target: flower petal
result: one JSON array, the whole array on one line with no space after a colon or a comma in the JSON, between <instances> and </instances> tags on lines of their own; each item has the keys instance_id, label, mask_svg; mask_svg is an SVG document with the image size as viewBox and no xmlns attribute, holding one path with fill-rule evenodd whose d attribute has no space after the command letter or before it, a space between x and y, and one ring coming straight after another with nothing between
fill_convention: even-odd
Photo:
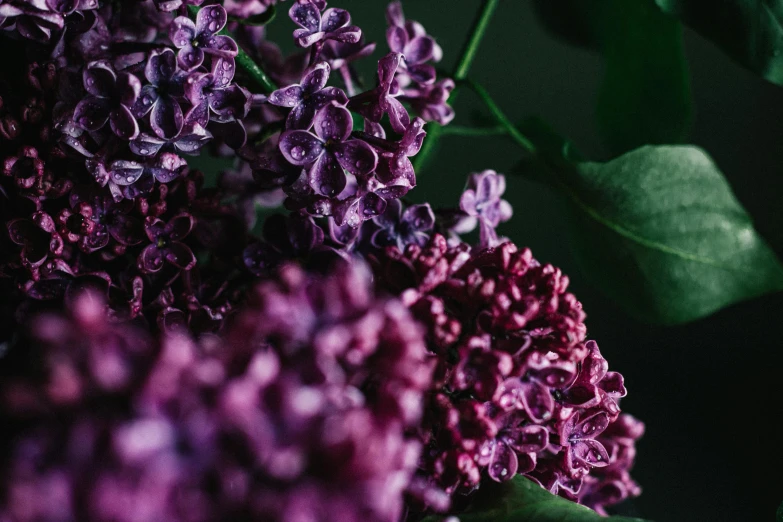
<instances>
[{"instance_id":1,"label":"flower petal","mask_svg":"<svg viewBox=\"0 0 783 522\"><path fill-rule=\"evenodd\" d=\"M404 28L399 26L392 26L387 29L386 36L387 42L391 51L397 53L404 53L405 48L408 43L408 35Z\"/></svg>"},{"instance_id":2,"label":"flower petal","mask_svg":"<svg viewBox=\"0 0 783 522\"><path fill-rule=\"evenodd\" d=\"M336 8L328 8L321 16L320 30L326 32L332 32L344 27L350 23L351 19L350 15L347 10Z\"/></svg>"},{"instance_id":3,"label":"flower petal","mask_svg":"<svg viewBox=\"0 0 783 522\"><path fill-rule=\"evenodd\" d=\"M528 425L516 429L510 430L504 433L504 439L512 448L521 453L535 453L544 450L549 443L549 434L546 426Z\"/></svg>"},{"instance_id":4,"label":"flower petal","mask_svg":"<svg viewBox=\"0 0 783 522\"><path fill-rule=\"evenodd\" d=\"M183 213L174 217L166 224L165 229L172 241L180 241L189 235L195 223L193 217L189 214Z\"/></svg>"},{"instance_id":5,"label":"flower petal","mask_svg":"<svg viewBox=\"0 0 783 522\"><path fill-rule=\"evenodd\" d=\"M433 59L435 52L436 44L433 38L428 36L417 36L411 40L403 52L404 56L409 68L412 65L420 64Z\"/></svg>"},{"instance_id":6,"label":"flower petal","mask_svg":"<svg viewBox=\"0 0 783 522\"><path fill-rule=\"evenodd\" d=\"M110 113L110 126L115 135L116 135L124 140L134 140L139 134L139 127L137 122L130 110L124 105L119 105L115 110Z\"/></svg>"},{"instance_id":7,"label":"flower petal","mask_svg":"<svg viewBox=\"0 0 783 522\"><path fill-rule=\"evenodd\" d=\"M76 124L88 131L93 132L102 128L108 120L110 115L110 110L107 100L91 96L84 99L78 103L74 111L73 119Z\"/></svg>"},{"instance_id":8,"label":"flower petal","mask_svg":"<svg viewBox=\"0 0 783 522\"><path fill-rule=\"evenodd\" d=\"M330 75L330 66L326 61L320 62L311 67L304 77L301 82L301 87L306 94L312 94L319 91L325 87Z\"/></svg>"},{"instance_id":9,"label":"flower petal","mask_svg":"<svg viewBox=\"0 0 783 522\"><path fill-rule=\"evenodd\" d=\"M498 482L508 481L516 475L518 468L518 460L515 452L503 442L496 442L493 453L487 471L490 478Z\"/></svg>"},{"instance_id":10,"label":"flower petal","mask_svg":"<svg viewBox=\"0 0 783 522\"><path fill-rule=\"evenodd\" d=\"M191 45L187 45L180 50L177 55L177 62L181 69L185 71L192 71L199 67L204 61L204 51L199 47L195 47Z\"/></svg>"},{"instance_id":11,"label":"flower petal","mask_svg":"<svg viewBox=\"0 0 783 522\"><path fill-rule=\"evenodd\" d=\"M124 160L116 160L111 165L110 176L112 181L116 184L122 186L130 185L136 182L141 177L144 172L144 166L137 162Z\"/></svg>"},{"instance_id":12,"label":"flower petal","mask_svg":"<svg viewBox=\"0 0 783 522\"><path fill-rule=\"evenodd\" d=\"M339 195L345 187L347 182L345 174L342 168L332 153L328 152L320 155L309 171L309 182L312 188L319 193L331 197Z\"/></svg>"},{"instance_id":13,"label":"flower petal","mask_svg":"<svg viewBox=\"0 0 783 522\"><path fill-rule=\"evenodd\" d=\"M320 30L321 22L321 14L317 8L312 3L308 2L303 3L296 1L289 10L289 17L298 25L310 33L312 33Z\"/></svg>"},{"instance_id":14,"label":"flower petal","mask_svg":"<svg viewBox=\"0 0 783 522\"><path fill-rule=\"evenodd\" d=\"M83 72L83 82L85 90L90 94L97 97L106 98L110 98L114 93L117 76L108 61L101 60L89 63Z\"/></svg>"},{"instance_id":15,"label":"flower petal","mask_svg":"<svg viewBox=\"0 0 783 522\"><path fill-rule=\"evenodd\" d=\"M217 33L224 28L227 22L227 14L224 8L219 5L211 5L202 8L197 14L195 26L196 27L196 31L199 35L203 34L210 35Z\"/></svg>"},{"instance_id":16,"label":"flower petal","mask_svg":"<svg viewBox=\"0 0 783 522\"><path fill-rule=\"evenodd\" d=\"M151 244L146 246L139 256L138 263L139 268L142 272L149 273L153 273L158 271L163 267L164 261L164 256L160 249L155 244Z\"/></svg>"},{"instance_id":17,"label":"flower petal","mask_svg":"<svg viewBox=\"0 0 783 522\"><path fill-rule=\"evenodd\" d=\"M353 120L349 110L339 105L336 102L332 102L317 111L314 121L314 130L317 136L324 141L332 140L337 142L341 142L347 139L350 135L353 125Z\"/></svg>"},{"instance_id":18,"label":"flower petal","mask_svg":"<svg viewBox=\"0 0 783 522\"><path fill-rule=\"evenodd\" d=\"M568 455L568 464L573 468L606 467L609 463L609 456L603 445L597 441L590 439L585 440L580 440L576 442L569 448Z\"/></svg>"},{"instance_id":19,"label":"flower petal","mask_svg":"<svg viewBox=\"0 0 783 522\"><path fill-rule=\"evenodd\" d=\"M233 59L238 53L238 45L231 37L224 35L218 35L210 38L208 44L202 48L204 52L216 57L223 59Z\"/></svg>"},{"instance_id":20,"label":"flower petal","mask_svg":"<svg viewBox=\"0 0 783 522\"><path fill-rule=\"evenodd\" d=\"M169 38L177 48L182 48L190 45L196 36L196 26L194 22L187 17L181 16L174 19L170 25L168 30Z\"/></svg>"},{"instance_id":21,"label":"flower petal","mask_svg":"<svg viewBox=\"0 0 783 522\"><path fill-rule=\"evenodd\" d=\"M533 421L541 422L550 418L554 407L554 401L548 389L540 383L536 382L530 382L525 385L522 395L522 400L524 408Z\"/></svg>"},{"instance_id":22,"label":"flower petal","mask_svg":"<svg viewBox=\"0 0 783 522\"><path fill-rule=\"evenodd\" d=\"M184 118L182 111L178 102L173 98L169 96L161 96L153 106L150 118L150 124L154 132L160 137L166 139L171 139L177 136L183 128Z\"/></svg>"},{"instance_id":23,"label":"flower petal","mask_svg":"<svg viewBox=\"0 0 783 522\"><path fill-rule=\"evenodd\" d=\"M276 90L269 95L268 102L276 106L289 107L294 107L302 101L304 93L303 88L299 85L293 85Z\"/></svg>"},{"instance_id":24,"label":"flower petal","mask_svg":"<svg viewBox=\"0 0 783 522\"><path fill-rule=\"evenodd\" d=\"M279 142L279 148L285 159L294 165L301 166L305 166L311 164L324 153L324 142L309 132L301 130L296 130L292 131L287 131L281 134Z\"/></svg>"},{"instance_id":25,"label":"flower petal","mask_svg":"<svg viewBox=\"0 0 783 522\"><path fill-rule=\"evenodd\" d=\"M145 77L154 85L161 85L168 81L173 77L177 67L177 61L173 50L166 48L165 49L152 51L145 67Z\"/></svg>"},{"instance_id":26,"label":"flower petal","mask_svg":"<svg viewBox=\"0 0 783 522\"><path fill-rule=\"evenodd\" d=\"M364 141L356 140L351 140L334 146L334 154L341 166L350 173L357 176L365 176L374 171L378 162L378 156L374 149Z\"/></svg>"}]
</instances>

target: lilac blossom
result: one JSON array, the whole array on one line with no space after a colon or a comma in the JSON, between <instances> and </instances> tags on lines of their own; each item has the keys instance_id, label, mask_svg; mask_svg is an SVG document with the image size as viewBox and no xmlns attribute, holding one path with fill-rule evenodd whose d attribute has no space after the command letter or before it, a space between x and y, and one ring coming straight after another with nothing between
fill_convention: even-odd
<instances>
[{"instance_id":1,"label":"lilac blossom","mask_svg":"<svg viewBox=\"0 0 783 522\"><path fill-rule=\"evenodd\" d=\"M373 122L379 123L384 114L388 114L390 123L395 132L402 134L410 124L410 117L406 109L396 97L401 93L400 88L395 78L396 73L402 62L402 55L398 53L390 53L380 60L378 64L378 84L376 88L351 98L348 107L358 112L363 116Z\"/></svg>"},{"instance_id":2,"label":"lilac blossom","mask_svg":"<svg viewBox=\"0 0 783 522\"><path fill-rule=\"evenodd\" d=\"M332 196L340 194L347 184L344 169L356 176L366 176L374 170L378 162L378 155L365 141L350 139L353 122L350 112L335 102L331 102L316 113L314 124L315 134L302 130L285 131L280 138L280 149L287 161L298 166L308 167L308 180L311 187L323 195Z\"/></svg>"},{"instance_id":3,"label":"lilac blossom","mask_svg":"<svg viewBox=\"0 0 783 522\"><path fill-rule=\"evenodd\" d=\"M177 62L184 71L191 71L202 65L206 54L210 54L213 58L232 59L238 54L238 47L236 43L231 37L218 34L225 26L227 22L227 13L221 5L210 5L200 9L196 17L195 23L186 16L177 17L172 23L169 29L169 38L179 50L177 57Z\"/></svg>"},{"instance_id":4,"label":"lilac blossom","mask_svg":"<svg viewBox=\"0 0 783 522\"><path fill-rule=\"evenodd\" d=\"M391 52L403 54L402 66L400 70L403 77L399 79L404 88L412 80L420 84L432 84L435 80L436 75L434 67L427 62L439 62L442 57L442 50L432 37L428 36L419 22L405 20L400 1L390 2L386 12L387 20L390 25L386 34L388 44Z\"/></svg>"},{"instance_id":5,"label":"lilac blossom","mask_svg":"<svg viewBox=\"0 0 783 522\"><path fill-rule=\"evenodd\" d=\"M178 100L183 95L185 75L178 68L174 52L170 49L165 49L161 51L156 50L151 53L145 68L145 76L150 83L142 88L141 94L134 106L134 112L139 118L150 114L150 125L157 136L164 139L171 139L177 136L182 129L184 119L182 110Z\"/></svg>"},{"instance_id":6,"label":"lilac blossom","mask_svg":"<svg viewBox=\"0 0 783 522\"><path fill-rule=\"evenodd\" d=\"M511 205L501 197L505 191L505 177L492 170L487 170L480 173L471 174L468 181L467 187L460 200L460 208L464 213L473 218L477 219L480 233L480 243L482 247L495 246L499 240L495 229L500 223L510 220L512 213Z\"/></svg>"},{"instance_id":7,"label":"lilac blossom","mask_svg":"<svg viewBox=\"0 0 783 522\"><path fill-rule=\"evenodd\" d=\"M422 85L410 86L402 90L400 98L410 103L413 112L418 115L426 121L433 121L441 125L447 125L453 120L455 113L453 109L447 102L451 92L455 86L454 81L449 78L447 78L430 85Z\"/></svg>"},{"instance_id":8,"label":"lilac blossom","mask_svg":"<svg viewBox=\"0 0 783 522\"><path fill-rule=\"evenodd\" d=\"M297 46L305 48L316 45L316 49L320 49L327 40L335 40L350 43L358 42L361 36L361 31L358 27L349 25L351 20L350 14L346 10L335 8L330 8L321 13L319 7L310 0L296 0L289 11L289 17L301 28L295 30L293 34Z\"/></svg>"},{"instance_id":9,"label":"lilac blossom","mask_svg":"<svg viewBox=\"0 0 783 522\"><path fill-rule=\"evenodd\" d=\"M210 115L217 121L226 122L244 118L250 110L251 97L249 92L240 86L232 83L233 75L233 66L229 74L209 73L194 72L189 75L185 83L185 93L192 106L185 119L189 125L198 125L206 128L210 120ZM216 69L221 70L227 62L220 60L215 63Z\"/></svg>"},{"instance_id":10,"label":"lilac blossom","mask_svg":"<svg viewBox=\"0 0 783 522\"><path fill-rule=\"evenodd\" d=\"M83 84L89 95L75 107L73 118L76 123L86 130L91 131L98 131L108 122L116 135L124 139L133 139L139 134L139 126L131 110L138 98L142 88L139 79L127 72L116 73L108 61L96 61L88 64L83 73Z\"/></svg>"},{"instance_id":11,"label":"lilac blossom","mask_svg":"<svg viewBox=\"0 0 783 522\"><path fill-rule=\"evenodd\" d=\"M151 273L159 271L166 261L179 269L187 271L193 268L197 261L191 249L182 240L193 230L194 222L192 216L185 214L180 214L165 222L156 218L146 218L144 225L144 230L150 242L141 253L138 260L139 268L144 272Z\"/></svg>"},{"instance_id":12,"label":"lilac blossom","mask_svg":"<svg viewBox=\"0 0 783 522\"><path fill-rule=\"evenodd\" d=\"M286 129L291 130L309 130L313 123L317 111L326 105L334 101L343 106L347 104L348 100L345 94L341 89L334 87L326 87L331 67L325 62L319 62L307 71L300 84L293 84L277 90L270 94L268 100L270 104L291 109L286 121Z\"/></svg>"},{"instance_id":13,"label":"lilac blossom","mask_svg":"<svg viewBox=\"0 0 783 522\"><path fill-rule=\"evenodd\" d=\"M428 242L435 225L435 216L429 204L412 205L403 210L403 206L399 199L395 199L388 202L384 213L374 218L373 222L380 228L371 236L371 243L378 248L394 245L402 251L408 244L415 244L422 246Z\"/></svg>"}]
</instances>

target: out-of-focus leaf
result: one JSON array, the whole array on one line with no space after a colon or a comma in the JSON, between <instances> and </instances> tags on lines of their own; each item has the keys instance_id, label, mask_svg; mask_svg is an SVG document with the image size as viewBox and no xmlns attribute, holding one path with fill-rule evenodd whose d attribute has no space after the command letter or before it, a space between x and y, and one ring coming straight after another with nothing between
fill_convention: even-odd
<instances>
[{"instance_id":1,"label":"out-of-focus leaf","mask_svg":"<svg viewBox=\"0 0 783 522\"><path fill-rule=\"evenodd\" d=\"M618 517L602 517L590 509L550 493L539 485L524 477L519 476L502 484L486 484L479 490L476 501L468 511L458 515L460 522L645 522L638 518ZM423 522L441 522L445 517L431 516Z\"/></svg>"},{"instance_id":2,"label":"out-of-focus leaf","mask_svg":"<svg viewBox=\"0 0 783 522\"><path fill-rule=\"evenodd\" d=\"M698 319L736 302L783 289L783 267L767 244L754 229L750 217L735 197L719 169L706 153L693 146L645 146L606 163L582 163L570 168L550 171L556 185L567 197L573 212L571 240L578 260L590 278L630 313L650 321L673 324Z\"/></svg>"},{"instance_id":3,"label":"out-of-focus leaf","mask_svg":"<svg viewBox=\"0 0 783 522\"><path fill-rule=\"evenodd\" d=\"M597 117L601 136L612 154L617 155L647 144L668 144L683 143L688 133L691 122L691 98L689 74L682 42L682 27L677 21L663 14L648 0L599 0L592 5L591 22L605 59L606 68L597 103Z\"/></svg>"},{"instance_id":4,"label":"out-of-focus leaf","mask_svg":"<svg viewBox=\"0 0 783 522\"><path fill-rule=\"evenodd\" d=\"M704 37L710 40L741 64L773 83L783 86L783 0L655 0L658 6L665 12L677 17Z\"/></svg>"}]
</instances>

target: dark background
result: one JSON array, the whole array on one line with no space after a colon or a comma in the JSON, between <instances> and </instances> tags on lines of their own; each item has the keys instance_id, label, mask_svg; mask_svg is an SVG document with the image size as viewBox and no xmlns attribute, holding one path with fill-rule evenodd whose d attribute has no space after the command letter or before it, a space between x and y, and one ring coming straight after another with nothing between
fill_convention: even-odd
<instances>
[{"instance_id":1,"label":"dark background","mask_svg":"<svg viewBox=\"0 0 783 522\"><path fill-rule=\"evenodd\" d=\"M539 260L556 264L571 276L573 290L585 306L589 335L598 341L611 369L623 372L629 392L621 407L646 422L647 433L640 443L634 475L645 491L628 513L660 521L771 521L783 495L783 439L776 423L783 415L780 387L783 295L774 295L730 307L704 320L678 327L651 326L632 319L581 275L570 250L559 198L544 187L509 175L507 199L513 204L516 216L499 230L519 244L529 246ZM685 40L696 111L690 141L710 152L765 236L779 255L783 252L783 224L779 210L783 200L783 169L780 144L783 138L783 88L771 85L731 61L710 43L686 29ZM529 0L503 0L472 68L471 77L485 86L514 121L537 114L569 139L591 160L605 157L595 128L594 107L604 67L600 55L561 43L542 29ZM522 155L513 143L504 137L476 138L446 136L430 169L421 176L411 198L443 206L455 206L468 173L490 168L507 173ZM451 69L479 4L478 0L407 0L404 5L407 17L421 21L444 49L443 67ZM383 0L339 0L330 3L350 10L356 23L379 45L376 57L385 52ZM458 97L456 124L469 124L472 113L483 108L467 90ZM273 30L289 31L288 21L280 17Z\"/></svg>"}]
</instances>

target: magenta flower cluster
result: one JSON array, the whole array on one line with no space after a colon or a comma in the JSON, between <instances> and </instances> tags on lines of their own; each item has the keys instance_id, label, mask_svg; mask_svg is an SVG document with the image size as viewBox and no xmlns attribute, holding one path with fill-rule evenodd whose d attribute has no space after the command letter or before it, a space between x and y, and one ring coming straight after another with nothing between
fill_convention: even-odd
<instances>
[{"instance_id":1,"label":"magenta flower cluster","mask_svg":"<svg viewBox=\"0 0 783 522\"><path fill-rule=\"evenodd\" d=\"M398 1L387 6L386 53L377 57L377 79L365 87L354 67L376 51L347 11L317 0L134 0L0 0L0 49L25 49L6 53L0 83L0 435L0 520L20 522L210 522L222 520L414 522L433 512L455 512L483 484L524 475L551 491L606 514L606 508L641 492L629 473L644 425L618 409L626 392L621 374L611 371L586 329L581 303L567 291L568 278L498 233L511 216L503 176L490 169L470 176L456 210L402 201L417 182L413 158L423 149L429 125L447 125L455 116L447 101L456 84L435 71L444 51L419 23L406 18ZM289 23L296 52L286 57L259 24L276 14L275 23ZM195 168L199 154L233 159L233 166L212 180ZM257 207L284 208L260 219ZM478 243L462 239L477 229Z\"/></svg>"}]
</instances>

